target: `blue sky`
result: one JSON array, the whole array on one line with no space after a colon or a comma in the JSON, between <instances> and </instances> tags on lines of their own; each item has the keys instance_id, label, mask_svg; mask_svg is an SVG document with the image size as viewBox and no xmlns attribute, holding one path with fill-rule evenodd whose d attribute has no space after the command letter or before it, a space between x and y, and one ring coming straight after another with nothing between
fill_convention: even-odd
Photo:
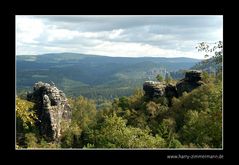
<instances>
[{"instance_id":1,"label":"blue sky","mask_svg":"<svg viewBox=\"0 0 239 165\"><path fill-rule=\"evenodd\" d=\"M207 42L212 43L223 39L223 16L217 15L188 16L158 15L147 16L141 15L130 16L124 15L120 16L116 15L112 16L100 15L66 15L68 16L60 15L51 16L43 15L24 16L19 14L16 18L16 55L36 55L48 53L71 52L78 53L125 57L187 57L203 59L204 55L202 52L198 52L195 48L199 42Z\"/></svg>"}]
</instances>

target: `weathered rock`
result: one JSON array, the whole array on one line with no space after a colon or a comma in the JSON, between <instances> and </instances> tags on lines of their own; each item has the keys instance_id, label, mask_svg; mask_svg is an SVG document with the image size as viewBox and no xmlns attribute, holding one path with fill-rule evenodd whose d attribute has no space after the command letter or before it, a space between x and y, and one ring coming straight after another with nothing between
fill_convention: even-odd
<instances>
[{"instance_id":1,"label":"weathered rock","mask_svg":"<svg viewBox=\"0 0 239 165\"><path fill-rule=\"evenodd\" d=\"M38 125L40 129L40 133L50 140L57 140L60 138L61 134L61 122L63 121L67 121L67 123L71 123L71 110L64 93L56 87L53 85L48 84L48 83L39 82L35 84L33 88L33 92L28 94L27 96L29 101L34 101L38 107L37 114L39 121L37 124Z\"/></svg>"},{"instance_id":2,"label":"weathered rock","mask_svg":"<svg viewBox=\"0 0 239 165\"><path fill-rule=\"evenodd\" d=\"M202 72L200 71L194 70L193 70L186 72L184 81L185 80L186 81L192 82L196 82L202 80Z\"/></svg>"},{"instance_id":3,"label":"weathered rock","mask_svg":"<svg viewBox=\"0 0 239 165\"><path fill-rule=\"evenodd\" d=\"M165 92L165 89L166 85L160 82L150 81L146 81L143 85L143 90L145 91L145 95L149 97L150 98L158 97L163 96L164 96Z\"/></svg>"},{"instance_id":4,"label":"weathered rock","mask_svg":"<svg viewBox=\"0 0 239 165\"><path fill-rule=\"evenodd\" d=\"M150 81L146 81L143 85L143 89L145 92L145 96L146 96L152 99L153 98L165 97L168 98L170 104L172 98L182 96L183 92L190 92L194 89L204 84L201 80L202 80L202 78L201 71L192 70L187 72L186 71L185 78L179 81L176 85L177 86L170 84L165 84L160 82Z\"/></svg>"},{"instance_id":5,"label":"weathered rock","mask_svg":"<svg viewBox=\"0 0 239 165\"><path fill-rule=\"evenodd\" d=\"M197 71L194 70L186 72L185 77L185 78L179 81L176 85L178 96L182 96L183 92L190 92L194 89L202 85L203 84L205 84L200 80L202 80L202 76L200 71Z\"/></svg>"},{"instance_id":6,"label":"weathered rock","mask_svg":"<svg viewBox=\"0 0 239 165\"><path fill-rule=\"evenodd\" d=\"M170 99L172 99L174 97L178 97L178 95L177 91L176 86L172 85L173 84L168 84L165 88L165 96Z\"/></svg>"}]
</instances>

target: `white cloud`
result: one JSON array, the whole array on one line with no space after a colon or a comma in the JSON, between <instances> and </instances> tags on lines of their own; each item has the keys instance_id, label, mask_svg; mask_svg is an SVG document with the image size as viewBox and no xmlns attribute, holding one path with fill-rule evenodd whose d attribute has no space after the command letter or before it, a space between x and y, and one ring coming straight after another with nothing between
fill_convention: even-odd
<instances>
[{"instance_id":1,"label":"white cloud","mask_svg":"<svg viewBox=\"0 0 239 165\"><path fill-rule=\"evenodd\" d=\"M111 31L109 35L109 39L116 39L120 37L120 35L125 31L122 29L115 29Z\"/></svg>"},{"instance_id":2,"label":"white cloud","mask_svg":"<svg viewBox=\"0 0 239 165\"><path fill-rule=\"evenodd\" d=\"M107 54L107 55L111 56L128 57L130 53L130 57L145 57L149 56L154 57L186 57L201 58L200 55L201 54L198 54L196 50L191 52L192 51L182 51L176 50L162 49L158 47L147 44L135 43L131 43L117 42L117 43L106 41L108 42L102 42L104 43L97 45L92 51L86 52L90 54L92 53L95 54L103 55Z\"/></svg>"},{"instance_id":3,"label":"white cloud","mask_svg":"<svg viewBox=\"0 0 239 165\"><path fill-rule=\"evenodd\" d=\"M49 27L49 28L44 31L46 31L47 41L49 42L53 42L59 40L63 40L68 41L79 35L79 32L75 31L73 31L65 29L58 29L55 27Z\"/></svg>"},{"instance_id":4,"label":"white cloud","mask_svg":"<svg viewBox=\"0 0 239 165\"><path fill-rule=\"evenodd\" d=\"M16 36L17 42L19 42L29 44L34 43L38 43L38 41L36 39L42 34L44 30L44 26L46 26L39 20L34 18L21 16L16 16Z\"/></svg>"},{"instance_id":5,"label":"white cloud","mask_svg":"<svg viewBox=\"0 0 239 165\"><path fill-rule=\"evenodd\" d=\"M222 24L222 16L144 16L61 16L16 16L16 54L38 54L64 52L73 52L115 56L129 56L133 57L144 56L184 57L203 58L203 54L199 54L195 48L196 44L203 41L210 42L214 42L222 39L222 33L223 29Z\"/></svg>"}]
</instances>

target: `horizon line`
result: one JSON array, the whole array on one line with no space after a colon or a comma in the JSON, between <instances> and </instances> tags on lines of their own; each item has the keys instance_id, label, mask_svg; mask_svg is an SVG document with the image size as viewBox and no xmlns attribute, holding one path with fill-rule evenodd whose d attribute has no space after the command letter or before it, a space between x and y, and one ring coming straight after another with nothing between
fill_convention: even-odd
<instances>
[{"instance_id":1,"label":"horizon line","mask_svg":"<svg viewBox=\"0 0 239 165\"><path fill-rule=\"evenodd\" d=\"M60 52L54 53L48 52L50 53L38 54L15 54L15 56L38 56L52 54L65 54L63 53L67 54L65 53L72 54L78 54L82 55L97 56L110 57L125 58L148 58L146 57L153 58L188 58L200 60L204 60L204 58L201 58L187 57L182 56L178 57L173 57L157 56L154 55L150 56L132 56L134 57L130 56L116 56L118 55L114 56L110 55L94 54L81 53L71 52Z\"/></svg>"}]
</instances>

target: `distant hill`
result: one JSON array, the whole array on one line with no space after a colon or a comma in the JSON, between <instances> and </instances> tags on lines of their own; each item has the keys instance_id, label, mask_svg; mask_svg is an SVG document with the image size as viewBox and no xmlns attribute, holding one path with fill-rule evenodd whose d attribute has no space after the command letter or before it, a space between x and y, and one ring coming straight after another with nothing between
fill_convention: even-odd
<instances>
[{"instance_id":1,"label":"distant hill","mask_svg":"<svg viewBox=\"0 0 239 165\"><path fill-rule=\"evenodd\" d=\"M222 69L222 63L217 63L217 60L219 59L214 58L210 58L208 59L207 59L195 64L192 68L192 69L205 71L209 73L215 73L219 70Z\"/></svg>"},{"instance_id":2,"label":"distant hill","mask_svg":"<svg viewBox=\"0 0 239 165\"><path fill-rule=\"evenodd\" d=\"M125 57L113 57L72 53L50 53L52 54L34 55L20 55L16 56L17 78L17 91L29 90L35 82L40 81L48 82L52 81L69 96L77 96L82 95L91 98L112 98L117 96L130 95L135 88L141 88L144 81L149 80L155 80L155 76L160 73L163 74L183 69L189 69L201 60L188 58L174 58L152 57L133 58Z\"/></svg>"}]
</instances>

